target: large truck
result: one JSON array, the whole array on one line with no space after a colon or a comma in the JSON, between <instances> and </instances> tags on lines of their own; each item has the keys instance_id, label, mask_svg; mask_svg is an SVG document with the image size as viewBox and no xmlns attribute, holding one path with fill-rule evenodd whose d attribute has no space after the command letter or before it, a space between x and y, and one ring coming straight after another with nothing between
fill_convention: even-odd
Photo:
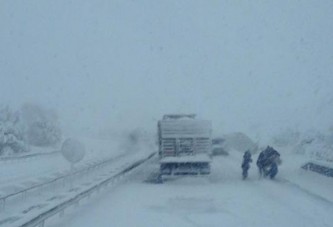
<instances>
[{"instance_id":1,"label":"large truck","mask_svg":"<svg viewBox=\"0 0 333 227\"><path fill-rule=\"evenodd\" d=\"M209 174L210 170L211 156L210 158L211 146L211 140L212 126L211 121L205 120L197 120L195 114L171 114L163 116L163 119L158 121L158 138L159 148L160 176L167 175L184 175L191 174L195 175L204 174Z\"/></svg>"}]
</instances>

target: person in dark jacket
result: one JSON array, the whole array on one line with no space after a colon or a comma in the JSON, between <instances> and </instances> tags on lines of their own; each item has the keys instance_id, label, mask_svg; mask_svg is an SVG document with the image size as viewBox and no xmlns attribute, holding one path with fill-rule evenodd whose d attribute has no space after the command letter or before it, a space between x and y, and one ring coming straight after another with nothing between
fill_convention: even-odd
<instances>
[{"instance_id":1,"label":"person in dark jacket","mask_svg":"<svg viewBox=\"0 0 333 227\"><path fill-rule=\"evenodd\" d=\"M273 162L271 165L269 170L267 174L272 179L277 175L278 171L278 167L276 162Z\"/></svg>"},{"instance_id":2,"label":"person in dark jacket","mask_svg":"<svg viewBox=\"0 0 333 227\"><path fill-rule=\"evenodd\" d=\"M251 154L249 150L248 150L244 153L243 157L243 161L241 166L242 168L242 173L243 179L246 179L248 176L248 171L250 167L250 162L251 164L252 160Z\"/></svg>"},{"instance_id":3,"label":"person in dark jacket","mask_svg":"<svg viewBox=\"0 0 333 227\"><path fill-rule=\"evenodd\" d=\"M278 164L280 164L281 163L280 158L280 154L273 148L269 146L267 146L267 148L260 153L257 161L257 165L259 169L259 173L260 177L264 176L264 177L268 176L272 179L275 177L278 172Z\"/></svg>"},{"instance_id":4,"label":"person in dark jacket","mask_svg":"<svg viewBox=\"0 0 333 227\"><path fill-rule=\"evenodd\" d=\"M265 157L265 150L264 150L259 154L256 164L257 165L259 172L259 177L262 177L264 172L264 162L266 158Z\"/></svg>"}]
</instances>

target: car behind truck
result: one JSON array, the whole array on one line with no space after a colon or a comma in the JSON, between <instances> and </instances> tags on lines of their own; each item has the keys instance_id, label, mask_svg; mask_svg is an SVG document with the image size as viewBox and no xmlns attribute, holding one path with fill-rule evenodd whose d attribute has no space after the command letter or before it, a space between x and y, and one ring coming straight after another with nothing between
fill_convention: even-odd
<instances>
[{"instance_id":1,"label":"car behind truck","mask_svg":"<svg viewBox=\"0 0 333 227\"><path fill-rule=\"evenodd\" d=\"M194 114L174 114L172 115L164 115L162 120L158 121L158 138L159 146L160 168L160 176L166 175L209 174L210 172L210 164L211 160L210 156L211 148L211 132L212 130L211 121L203 120L198 120Z\"/></svg>"}]
</instances>

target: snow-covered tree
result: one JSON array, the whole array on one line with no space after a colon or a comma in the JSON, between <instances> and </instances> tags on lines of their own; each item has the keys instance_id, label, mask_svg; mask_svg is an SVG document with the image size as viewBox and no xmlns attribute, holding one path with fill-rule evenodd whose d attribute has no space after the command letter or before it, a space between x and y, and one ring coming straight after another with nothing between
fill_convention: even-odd
<instances>
[{"instance_id":1,"label":"snow-covered tree","mask_svg":"<svg viewBox=\"0 0 333 227\"><path fill-rule=\"evenodd\" d=\"M302 135L302 138L299 143L295 146L294 150L298 153L305 154L315 159L326 161L333 162L333 150L332 137L330 134L326 135L320 132L315 130L310 130L312 131L308 131Z\"/></svg>"},{"instance_id":2,"label":"snow-covered tree","mask_svg":"<svg viewBox=\"0 0 333 227\"><path fill-rule=\"evenodd\" d=\"M55 111L46 109L38 105L32 104L25 104L21 109L21 114L23 122L25 126L25 137L27 141L30 145L39 146L50 146L55 145L61 141L61 137L62 133L59 124L57 115Z\"/></svg>"},{"instance_id":3,"label":"snow-covered tree","mask_svg":"<svg viewBox=\"0 0 333 227\"><path fill-rule=\"evenodd\" d=\"M20 153L29 151L29 147L25 144L24 139L24 133L21 126L18 112L14 112L7 106L1 106L0 109L0 155L8 155Z\"/></svg>"}]
</instances>

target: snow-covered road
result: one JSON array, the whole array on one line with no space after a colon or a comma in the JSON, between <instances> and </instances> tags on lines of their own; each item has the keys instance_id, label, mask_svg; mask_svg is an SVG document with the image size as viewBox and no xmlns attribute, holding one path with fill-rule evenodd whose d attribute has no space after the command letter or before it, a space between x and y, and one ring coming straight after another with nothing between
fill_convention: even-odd
<instances>
[{"instance_id":1,"label":"snow-covered road","mask_svg":"<svg viewBox=\"0 0 333 227\"><path fill-rule=\"evenodd\" d=\"M228 157L216 157L213 162L212 174L208 177L183 177L170 180L162 184L153 184L145 182L149 175L158 167L156 161L147 165L145 169L135 174L131 181L99 196L96 200L83 204L71 213L59 220L53 220L52 226L56 227L97 226L101 227L106 226L183 226L280 226L333 226L333 204L331 198L316 194L316 190L310 192L306 187L312 184L311 177L316 178L322 177L311 173L299 173L298 166L288 169L288 162L285 163L285 168L281 168L278 178L274 181L258 178L255 166L250 169L250 178L245 181L241 180L240 166L241 154L234 154ZM296 184L287 182L284 177L289 175L294 178L296 174L300 178L308 179L305 184ZM323 178L321 182L327 182L316 186L320 189L332 186L332 178Z\"/></svg>"}]
</instances>

